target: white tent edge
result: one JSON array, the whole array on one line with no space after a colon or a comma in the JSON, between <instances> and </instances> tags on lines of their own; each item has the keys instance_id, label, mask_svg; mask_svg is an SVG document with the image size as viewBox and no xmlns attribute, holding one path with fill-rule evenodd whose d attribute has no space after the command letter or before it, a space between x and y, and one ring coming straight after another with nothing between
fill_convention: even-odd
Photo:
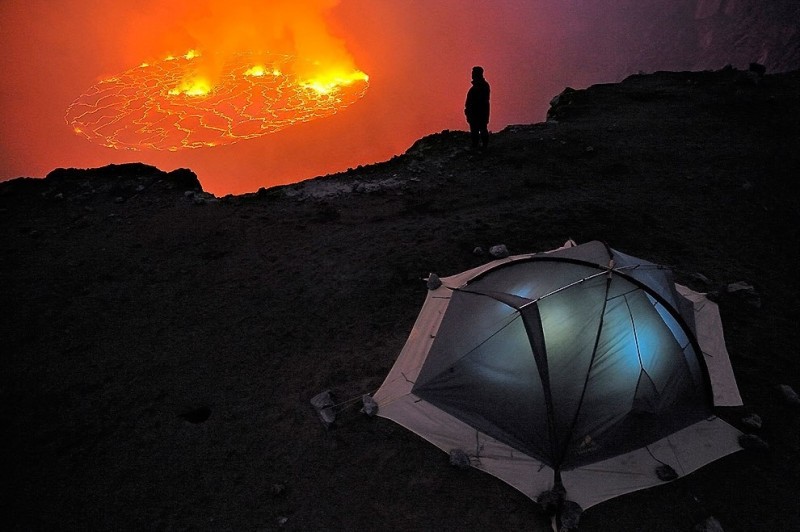
<instances>
[{"instance_id":1,"label":"white tent edge","mask_svg":"<svg viewBox=\"0 0 800 532\"><path fill-rule=\"evenodd\" d=\"M436 335L441 318L448 306L452 289L462 286L470 279L503 263L527 259L537 254L526 254L499 259L473 269L442 279L442 286L429 291L422 309L405 345L384 382L373 397L379 406L378 415L399 424L448 453L457 448L467 453L473 466L502 480L535 501L542 492L554 488L553 470L539 461L496 440L437 408L411 393L420 367ZM561 478L569 499L577 503L584 509L618 496L665 483L655 473L656 467L662 463L668 464L682 477L711 462L741 449L737 439L742 433L721 419L713 417L694 424L642 448L597 463L561 472ZM676 283L677 291L693 303L698 333L697 338L708 368L715 406L738 406L742 404L724 340L718 306L703 294ZM562 248L575 246L574 242L568 241Z\"/></svg>"}]
</instances>

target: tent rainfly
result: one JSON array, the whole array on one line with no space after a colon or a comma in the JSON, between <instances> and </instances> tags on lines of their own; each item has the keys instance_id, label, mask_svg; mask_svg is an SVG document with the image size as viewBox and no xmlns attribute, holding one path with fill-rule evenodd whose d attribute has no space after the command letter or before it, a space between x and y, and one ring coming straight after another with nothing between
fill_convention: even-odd
<instances>
[{"instance_id":1,"label":"tent rainfly","mask_svg":"<svg viewBox=\"0 0 800 532\"><path fill-rule=\"evenodd\" d=\"M411 430L448 453L466 456L470 465L497 477L536 501L553 492L584 509L608 499L681 476L737 450L739 432L713 414L714 406L733 406L742 404L725 347L717 305L700 294L674 283L669 269L619 252L598 241L576 246L572 241L551 252L508 257L429 284L429 293L404 348L374 398L379 414Z\"/></svg>"}]
</instances>

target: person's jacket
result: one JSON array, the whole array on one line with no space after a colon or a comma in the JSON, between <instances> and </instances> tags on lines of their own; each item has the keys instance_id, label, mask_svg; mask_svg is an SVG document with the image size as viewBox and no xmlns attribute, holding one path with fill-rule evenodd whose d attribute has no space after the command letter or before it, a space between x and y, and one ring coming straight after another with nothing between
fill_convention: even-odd
<instances>
[{"instance_id":1,"label":"person's jacket","mask_svg":"<svg viewBox=\"0 0 800 532\"><path fill-rule=\"evenodd\" d=\"M483 78L477 78L472 81L472 87L468 90L465 106L465 112L466 118L469 123L488 124L490 109L490 87L487 81Z\"/></svg>"}]
</instances>

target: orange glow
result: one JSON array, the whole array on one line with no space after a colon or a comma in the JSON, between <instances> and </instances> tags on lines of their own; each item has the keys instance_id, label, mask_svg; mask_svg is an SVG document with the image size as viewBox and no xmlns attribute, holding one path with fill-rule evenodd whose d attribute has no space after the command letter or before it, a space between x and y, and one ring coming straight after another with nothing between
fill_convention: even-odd
<instances>
[{"instance_id":1,"label":"orange glow","mask_svg":"<svg viewBox=\"0 0 800 532\"><path fill-rule=\"evenodd\" d=\"M343 43L329 34L323 13L338 3L333 0L251 2L243 0L206 0L198 4L197 13L191 13L185 25L194 41L187 52L162 54L162 60L141 62L138 66L92 86L70 104L66 112L66 121L73 131L93 142L116 149L176 151L182 149L226 145L276 132L296 124L330 116L359 100L368 88L368 76L356 68Z\"/></svg>"},{"instance_id":2,"label":"orange glow","mask_svg":"<svg viewBox=\"0 0 800 532\"><path fill-rule=\"evenodd\" d=\"M171 56L144 67L135 67L113 78L107 79L92 87L69 106L65 119L74 132L94 142L116 149L174 151L185 148L199 148L225 145L275 132L295 124L329 116L350 105L362 97L368 87L368 77L361 71L326 70L318 64L319 74L308 80L299 80L296 75L281 72L310 71L309 67L293 57L250 52L234 54L224 62L221 77L214 85L200 73L205 65L201 62L201 54L193 50L180 57Z\"/></svg>"},{"instance_id":3,"label":"orange glow","mask_svg":"<svg viewBox=\"0 0 800 532\"><path fill-rule=\"evenodd\" d=\"M407 0L400 2L368 0L89 0L66 2L45 0L1 0L0 65L4 74L0 100L0 181L21 176L42 177L57 167L85 168L136 161L168 170L187 167L198 174L204 189L219 195L245 193L386 160L406 150L419 138L445 129L466 130L463 108L471 66L481 64L492 87L491 131L498 131L507 125L543 121L551 98L568 85L576 88L621 79L618 65L635 66L636 70L671 69L670 62L642 63L631 57L639 41L586 42L585 34L620 36L627 31L608 32L609 25L619 28L625 17L620 6L596 23L598 8L582 2L500 0L493 2ZM290 87L281 100L271 103L273 111L307 98L318 112L338 109L322 118L294 116L295 122L275 122L275 132L258 136L265 117L246 104L247 90L263 103L275 91L263 95L261 88ZM235 99L238 112L229 124L223 116L195 109L236 92L228 87L248 87ZM150 126L151 137L143 139L134 124L146 110L157 110L160 102L164 124ZM363 71L370 77L328 89L322 71L347 74ZM167 94L194 78L208 81L210 91L206 95ZM138 98L132 81L154 91L150 108ZM114 132L112 118L125 111L128 128ZM233 86L229 73L234 62L242 74ZM340 108L337 98L353 104ZM190 49L201 55L187 60ZM169 72L169 82L156 83ZM107 98L97 102L101 89ZM113 141L120 149L105 148Z\"/></svg>"}]
</instances>

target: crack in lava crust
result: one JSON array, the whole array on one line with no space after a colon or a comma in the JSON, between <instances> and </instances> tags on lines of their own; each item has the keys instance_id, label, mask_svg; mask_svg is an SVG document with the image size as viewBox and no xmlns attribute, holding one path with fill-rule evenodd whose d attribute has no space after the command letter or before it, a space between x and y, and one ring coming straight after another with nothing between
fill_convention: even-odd
<instances>
[{"instance_id":1,"label":"crack in lava crust","mask_svg":"<svg viewBox=\"0 0 800 532\"><path fill-rule=\"evenodd\" d=\"M201 94L193 95L188 91L175 91L184 81L197 73L197 59L191 55L166 59L132 68L115 77L101 81L89 89L67 108L65 119L74 132L94 142L117 149L144 150L174 150L224 145L273 133L295 124L329 116L359 100L369 87L366 75L324 86L301 80L293 74L296 60L292 56L248 52L232 55L225 62L220 80Z\"/></svg>"}]
</instances>

